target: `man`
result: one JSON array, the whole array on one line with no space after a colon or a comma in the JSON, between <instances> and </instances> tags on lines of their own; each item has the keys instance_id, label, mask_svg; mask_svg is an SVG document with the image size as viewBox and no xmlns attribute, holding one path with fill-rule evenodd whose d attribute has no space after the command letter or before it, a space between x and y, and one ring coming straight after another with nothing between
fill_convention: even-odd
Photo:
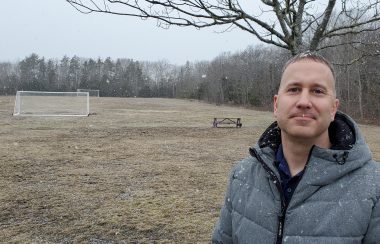
<instances>
[{"instance_id":1,"label":"man","mask_svg":"<svg viewBox=\"0 0 380 244\"><path fill-rule=\"evenodd\" d=\"M263 134L256 145L250 149L251 156L245 159L235 166L231 173L230 180L220 218L215 228L212 239L212 243L256 243L260 244L289 243L323 244L330 243L338 244L367 243L380 243L380 164L372 160L371 153L357 125L349 116L337 111L339 102L336 98L335 87L335 76L332 66L327 60L315 53L307 52L293 57L284 67L278 94L274 96L274 113L276 120Z\"/></svg>"}]
</instances>

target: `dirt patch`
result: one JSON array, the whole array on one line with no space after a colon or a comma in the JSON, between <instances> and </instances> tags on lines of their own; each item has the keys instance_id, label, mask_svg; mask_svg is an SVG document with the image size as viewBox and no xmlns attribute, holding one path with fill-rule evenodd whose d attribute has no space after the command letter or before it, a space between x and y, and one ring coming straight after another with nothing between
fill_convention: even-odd
<instances>
[{"instance_id":1,"label":"dirt patch","mask_svg":"<svg viewBox=\"0 0 380 244\"><path fill-rule=\"evenodd\" d=\"M273 120L272 113L249 110L241 108L218 106L192 101L168 99L155 99L91 98L91 117L12 117L13 97L0 97L0 156L2 167L0 174L0 239L5 242L66 243L80 242L99 243L209 243L214 223L218 218L229 171L236 161L248 156L248 147L254 144L267 125ZM375 158L380 160L380 126L362 126ZM212 128L213 117L242 117L243 128Z\"/></svg>"}]
</instances>

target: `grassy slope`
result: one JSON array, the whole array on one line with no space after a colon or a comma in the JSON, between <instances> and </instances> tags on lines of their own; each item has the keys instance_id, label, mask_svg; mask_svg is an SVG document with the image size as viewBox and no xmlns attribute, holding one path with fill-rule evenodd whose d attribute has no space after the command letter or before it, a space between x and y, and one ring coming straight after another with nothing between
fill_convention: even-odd
<instances>
[{"instance_id":1,"label":"grassy slope","mask_svg":"<svg viewBox=\"0 0 380 244\"><path fill-rule=\"evenodd\" d=\"M160 99L146 99L96 98L91 100L91 111L97 115L84 118L11 117L13 98L0 96L0 156L2 167L0 174L0 240L7 242L91 242L159 243L209 242L214 224L218 217L229 171L234 163L248 155L247 148L255 142L273 117L271 112L262 112L233 107L217 106L191 101ZM375 159L380 160L380 127L361 126L370 145ZM211 128L213 117L241 117L244 126L240 129L219 129Z\"/></svg>"}]
</instances>

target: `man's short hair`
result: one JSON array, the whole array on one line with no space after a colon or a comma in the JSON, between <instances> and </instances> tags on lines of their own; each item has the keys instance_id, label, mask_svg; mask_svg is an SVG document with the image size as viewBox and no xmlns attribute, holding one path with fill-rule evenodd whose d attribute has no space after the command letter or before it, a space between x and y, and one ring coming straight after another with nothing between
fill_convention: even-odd
<instances>
[{"instance_id":1,"label":"man's short hair","mask_svg":"<svg viewBox=\"0 0 380 244\"><path fill-rule=\"evenodd\" d=\"M310 51L306 51L293 56L292 58L286 62L282 70L282 74L283 74L286 68L291 64L301 60L308 59L309 59L316 62L322 63L328 66L332 73L334 80L336 79L334 69L331 63L325 58L319 54L315 52Z\"/></svg>"}]
</instances>

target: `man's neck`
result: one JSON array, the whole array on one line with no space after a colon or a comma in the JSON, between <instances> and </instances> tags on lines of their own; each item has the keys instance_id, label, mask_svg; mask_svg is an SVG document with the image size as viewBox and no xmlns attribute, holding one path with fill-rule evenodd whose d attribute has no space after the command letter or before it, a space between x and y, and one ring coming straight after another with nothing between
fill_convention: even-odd
<instances>
[{"instance_id":1,"label":"man's neck","mask_svg":"<svg viewBox=\"0 0 380 244\"><path fill-rule=\"evenodd\" d=\"M291 175L292 176L296 175L304 169L308 159L311 148L315 145L325 148L329 148L331 145L329 139L323 141L317 142L313 141L309 141L305 139L296 138L289 138L285 135L282 134L282 144L284 156L288 164Z\"/></svg>"}]
</instances>

